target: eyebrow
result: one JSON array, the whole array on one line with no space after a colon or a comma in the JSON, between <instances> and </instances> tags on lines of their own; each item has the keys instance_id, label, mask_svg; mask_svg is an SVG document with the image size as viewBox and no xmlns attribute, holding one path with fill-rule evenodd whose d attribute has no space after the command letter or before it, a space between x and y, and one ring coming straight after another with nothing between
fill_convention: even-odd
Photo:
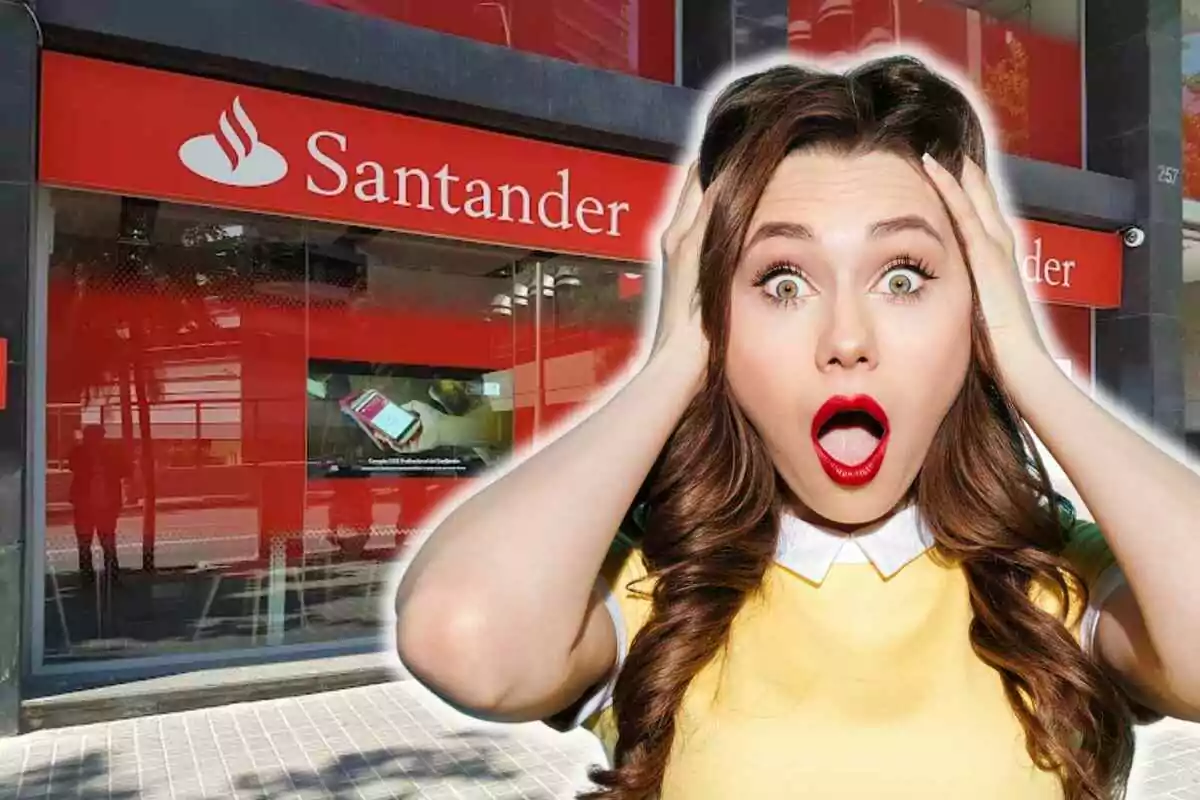
<instances>
[{"instance_id":1,"label":"eyebrow","mask_svg":"<svg viewBox=\"0 0 1200 800\"><path fill-rule=\"evenodd\" d=\"M911 230L923 232L944 246L943 239L926 219L918 215L912 214L885 219L875 222L869 228L868 235L874 238ZM778 237L811 240L815 238L811 229L802 223L776 221L765 223L756 230L747 245L747 249L764 240Z\"/></svg>"}]
</instances>

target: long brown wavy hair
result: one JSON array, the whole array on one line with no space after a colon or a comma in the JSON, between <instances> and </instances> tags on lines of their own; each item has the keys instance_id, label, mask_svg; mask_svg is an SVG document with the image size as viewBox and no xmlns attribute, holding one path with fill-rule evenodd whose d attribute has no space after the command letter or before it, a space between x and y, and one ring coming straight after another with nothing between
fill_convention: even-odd
<instances>
[{"instance_id":1,"label":"long brown wavy hair","mask_svg":"<svg viewBox=\"0 0 1200 800\"><path fill-rule=\"evenodd\" d=\"M967 156L986 169L985 135L976 112L961 90L912 57L885 57L842 74L792 66L775 67L734 81L718 96L708 116L698 161L702 184L717 194L702 248L698 294L711 355L705 384L682 418L638 497L648 512L639 545L653 581L651 617L633 640L614 693L618 737L613 768L593 772L596 800L644 800L655 797L662 784L675 733L676 714L693 678L725 646L732 622L749 596L758 590L774 555L779 515L786 492L760 438L730 394L725 372L730 287L753 213L770 178L785 156L800 149L821 148L846 155L881 150L916 162L925 151L958 176ZM1130 769L1133 746L1131 711L1118 688L1081 650L1064 625L1068 596L1065 574L1080 579L1062 555L1067 539L1056 496L1027 428L999 380L976 297L971 370L934 438L912 493L936 538L936 554L961 566L968 580L974 617L969 633L976 655L1000 673L1013 710L1025 730L1028 751L1035 764L1060 776L1067 800L1121 796ZM1057 617L1040 609L1030 597L1034 583L1057 591L1064 611Z\"/></svg>"}]
</instances>

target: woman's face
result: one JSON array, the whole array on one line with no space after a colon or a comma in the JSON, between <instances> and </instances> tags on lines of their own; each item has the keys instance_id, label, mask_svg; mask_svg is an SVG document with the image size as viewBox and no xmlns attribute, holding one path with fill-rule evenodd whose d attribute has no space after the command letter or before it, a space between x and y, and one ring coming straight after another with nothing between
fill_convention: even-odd
<instances>
[{"instance_id":1,"label":"woman's face","mask_svg":"<svg viewBox=\"0 0 1200 800\"><path fill-rule=\"evenodd\" d=\"M731 325L726 371L734 397L761 435L779 472L804 510L844 526L866 523L886 515L904 497L921 468L934 435L961 388L971 361L972 299L968 271L941 199L918 165L884 152L848 156L805 150L788 156L775 172L752 219L731 290Z\"/></svg>"}]
</instances>

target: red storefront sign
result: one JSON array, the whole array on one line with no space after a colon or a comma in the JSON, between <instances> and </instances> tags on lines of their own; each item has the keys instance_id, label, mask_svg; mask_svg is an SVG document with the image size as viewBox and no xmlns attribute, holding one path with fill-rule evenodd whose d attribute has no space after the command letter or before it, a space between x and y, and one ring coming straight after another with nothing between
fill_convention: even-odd
<instances>
[{"instance_id":1,"label":"red storefront sign","mask_svg":"<svg viewBox=\"0 0 1200 800\"><path fill-rule=\"evenodd\" d=\"M41 181L47 184L114 192L558 251L642 261L654 249L647 237L660 212L671 166L222 82L56 53L43 56L41 151Z\"/></svg>"},{"instance_id":2,"label":"red storefront sign","mask_svg":"<svg viewBox=\"0 0 1200 800\"><path fill-rule=\"evenodd\" d=\"M536 248L633 260L646 260L655 249L650 235L662 209L671 166L227 83L55 53L43 55L41 177L44 183ZM1020 259L1025 280L1042 303L1113 308L1120 305L1122 244L1118 235L1025 220L1026 247Z\"/></svg>"},{"instance_id":3,"label":"red storefront sign","mask_svg":"<svg viewBox=\"0 0 1200 800\"><path fill-rule=\"evenodd\" d=\"M1035 221L1021 221L1018 226L1018 236L1023 239L1018 258L1023 279L1034 297L1045 303L1101 308L1120 307L1123 247L1120 236L1115 233L1099 232Z\"/></svg>"}]
</instances>

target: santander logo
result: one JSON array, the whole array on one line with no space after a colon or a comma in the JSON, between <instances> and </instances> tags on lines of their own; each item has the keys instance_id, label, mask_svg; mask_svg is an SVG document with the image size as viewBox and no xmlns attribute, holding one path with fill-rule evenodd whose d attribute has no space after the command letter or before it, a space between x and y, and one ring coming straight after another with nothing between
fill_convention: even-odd
<instances>
[{"instance_id":1,"label":"santander logo","mask_svg":"<svg viewBox=\"0 0 1200 800\"><path fill-rule=\"evenodd\" d=\"M631 203L582 193L570 167L524 176L532 185L523 181L496 182L460 172L449 160L436 156L421 167L353 157L349 133L329 129L309 132L305 146L307 160L294 166L304 177L304 192L328 202L350 200L361 208L358 219L381 220L392 209L428 213L447 219L481 220L560 231L575 230L587 236L621 238ZM229 109L220 113L217 132L190 137L178 150L179 160L193 173L217 184L236 187L265 187L277 184L289 174L289 164L281 152L260 140L258 131L237 96ZM454 161L461 167L474 160L459 153ZM295 136L300 132L285 130L282 135Z\"/></svg>"},{"instance_id":2,"label":"santander logo","mask_svg":"<svg viewBox=\"0 0 1200 800\"><path fill-rule=\"evenodd\" d=\"M196 136L184 142L177 153L181 161L192 173L219 184L238 187L260 187L272 185L283 179L288 171L287 161L279 151L260 140L257 129L242 105L239 97L234 98L231 109L233 121L225 110L221 112L218 122L218 132Z\"/></svg>"}]
</instances>

